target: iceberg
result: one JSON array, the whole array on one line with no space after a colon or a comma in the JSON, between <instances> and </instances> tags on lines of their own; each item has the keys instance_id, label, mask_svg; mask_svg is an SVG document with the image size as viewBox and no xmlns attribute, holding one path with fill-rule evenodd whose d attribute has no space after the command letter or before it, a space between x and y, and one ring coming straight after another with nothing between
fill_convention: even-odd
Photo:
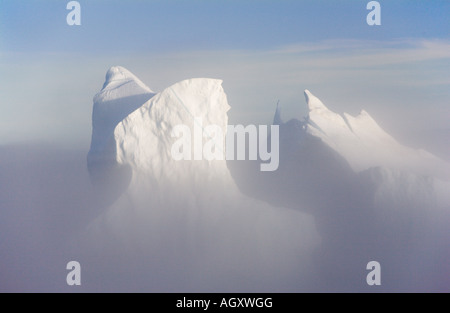
<instances>
[{"instance_id":1,"label":"iceberg","mask_svg":"<svg viewBox=\"0 0 450 313\"><path fill-rule=\"evenodd\" d=\"M165 291L172 290L209 291L254 291L299 290L299 277L310 274L303 270L310 261L310 251L319 244L320 238L316 231L312 217L308 214L293 210L271 206L261 201L249 198L240 192L229 172L225 157L220 160L173 160L171 148L176 139L171 132L175 126L181 124L193 127L197 116L206 124L220 125L226 134L229 107L221 80L204 78L189 79L177 83L157 93L153 92L128 71L120 67L113 67L108 72L104 88L94 99L93 137L88 159L91 175L102 178L92 180L107 185L112 169L123 169L128 174L116 176L124 182L121 189L114 189L112 204L90 224L77 242L83 254L90 255L101 249L114 255L115 272L124 271L123 266L129 264L130 258L145 270L145 274L136 269L127 269L124 281L139 280L149 290ZM98 263L95 270L102 272L102 265Z\"/></svg>"}]
</instances>

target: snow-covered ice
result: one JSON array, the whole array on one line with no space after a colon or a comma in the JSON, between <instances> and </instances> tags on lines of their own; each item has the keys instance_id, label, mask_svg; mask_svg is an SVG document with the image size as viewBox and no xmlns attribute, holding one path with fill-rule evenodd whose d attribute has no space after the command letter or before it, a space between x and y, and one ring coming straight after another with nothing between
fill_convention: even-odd
<instances>
[{"instance_id":1,"label":"snow-covered ice","mask_svg":"<svg viewBox=\"0 0 450 313\"><path fill-rule=\"evenodd\" d=\"M171 148L176 139L171 132L174 126L182 124L194 129L195 117L201 117L205 124L219 125L226 133L228 104L221 80L202 78L184 80L156 93L123 67L113 67L108 72L104 88L94 99L92 147L87 158L93 184L98 185L116 186L110 194L112 204L89 225L75 243L86 258L98 251L102 251L93 267L98 275L109 276L111 272L125 272L117 278L125 290L132 283L148 291L246 291L365 290L365 282L360 276L368 261L377 260L392 267L391 279L386 279L390 290L410 288L417 282L417 277L408 277L408 270L421 264L424 273L432 273L424 283L446 284L447 279L435 276L434 266L444 270L446 265L436 264L432 254L444 259L449 253L446 243L448 212L449 165L427 152L403 146L381 128L364 109L357 117L332 112L315 96L306 89L305 96L309 112L303 121L295 119L283 123L279 106L276 110L273 123L280 126L280 169L274 172L262 174L252 161L240 163L240 170L233 170L236 163L217 160L176 161L172 158Z\"/></svg>"},{"instance_id":2,"label":"snow-covered ice","mask_svg":"<svg viewBox=\"0 0 450 313\"><path fill-rule=\"evenodd\" d=\"M304 91L309 111L306 127L308 133L322 139L325 143L336 151L347 160L352 168L358 172L374 167L378 166L410 171L416 173L448 180L450 179L450 165L441 160L429 153L423 150L416 150L404 146L398 143L394 138L384 131L366 111L362 110L360 114L355 117L344 112L343 116L329 110L320 100L307 90Z\"/></svg>"},{"instance_id":3,"label":"snow-covered ice","mask_svg":"<svg viewBox=\"0 0 450 313\"><path fill-rule=\"evenodd\" d=\"M201 117L206 125L213 124L222 127L225 138L229 107L221 80L201 78L182 81L154 94L131 74L122 68L113 66L108 72L127 77L125 84L118 83L115 75L108 74L104 89L94 98L94 133L101 134L109 142L94 139L89 154L91 171L96 176L95 166L102 166L102 160L108 160L109 168L123 168L132 173L129 183L115 203L91 223L81 242L86 243L94 251L102 247L107 250L124 252L117 263L118 268L124 266L126 256L149 261L145 265L146 273L143 277L152 277L151 289L158 290L210 290L259 290L263 291L296 290L303 275L304 280L309 274L304 267L311 262L310 253L320 242L312 216L295 210L275 207L241 194L230 174L225 160L175 161L171 155L171 148L176 139L170 134L174 126L181 124L194 128L194 117ZM113 107L113 120L106 107L111 100L118 105ZM145 96L134 102L123 101L136 94ZM130 276L135 279L142 273ZM131 111L125 116L121 116L125 111ZM111 132L111 124L116 125Z\"/></svg>"}]
</instances>

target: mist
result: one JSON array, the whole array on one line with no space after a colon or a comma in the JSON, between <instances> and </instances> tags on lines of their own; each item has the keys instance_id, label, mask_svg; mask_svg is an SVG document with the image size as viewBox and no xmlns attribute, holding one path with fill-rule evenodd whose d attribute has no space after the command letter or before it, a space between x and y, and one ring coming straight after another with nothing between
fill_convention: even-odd
<instances>
[{"instance_id":1,"label":"mist","mask_svg":"<svg viewBox=\"0 0 450 313\"><path fill-rule=\"evenodd\" d=\"M241 191L260 201L245 197L236 190L205 188L203 197L192 198L192 189L182 184L155 190L149 196L147 187L127 193L128 201L123 198L114 205L115 218L98 218L108 211L111 193L104 188L99 192L91 182L86 165L86 151L71 151L55 147L32 145L1 147L1 264L0 271L1 291L38 292L129 291L170 292L266 292L345 291L374 292L365 283L365 265L374 258L383 265L382 285L377 291L449 291L448 262L449 215L448 208L432 208L413 200L397 203L385 196L381 212L376 212L373 204L369 204L370 186L358 185L358 175L342 170L340 161L334 161L327 167L314 167L319 161L315 156L307 166L287 160L291 153L282 148L279 172L259 172L259 162L228 161L228 166ZM66 264L73 259L81 263L82 270L82 285L75 288L66 286Z\"/></svg>"},{"instance_id":2,"label":"mist","mask_svg":"<svg viewBox=\"0 0 450 313\"><path fill-rule=\"evenodd\" d=\"M241 191L249 196L266 201L270 204L305 212L314 217L315 225L322 242L312 253L316 275L313 285L320 291L331 291L364 292L371 291L364 280L365 266L371 259L380 262L383 269L383 283L376 291L391 292L441 292L449 290L450 282L448 262L450 251L448 247L450 212L450 200L445 191L450 187L448 179L440 180L399 170L376 167L358 173L352 170L348 162L339 154L320 140L305 133L302 120L293 119L280 125L280 168L274 172L259 172L257 161L228 161L228 167Z\"/></svg>"},{"instance_id":3,"label":"mist","mask_svg":"<svg viewBox=\"0 0 450 313\"><path fill-rule=\"evenodd\" d=\"M42 144L1 146L0 150L1 188L1 259L0 278L2 291L99 292L104 291L177 292L275 292L342 291L364 292L383 291L448 291L450 286L448 274L449 244L449 214L448 181L396 170L372 168L357 174L342 156L318 139L303 132L304 121L294 119L280 125L280 166L276 172L263 172L259 170L261 160L253 161L174 162L159 148L168 138L166 128L156 127L158 121L151 118L143 132L129 133L124 130L122 142L115 142L114 146L123 147L125 163L94 162L88 171L86 150L70 150ZM382 285L375 290L366 284L367 263L374 260L382 264ZM82 286L70 287L66 284L66 264L73 260L80 262L82 270ZM123 123L134 129L140 118L146 121L147 115L138 112L127 118L136 124ZM157 99L146 106L158 117L159 103ZM222 114L208 112L221 123L227 123ZM138 146L130 145L137 135Z\"/></svg>"},{"instance_id":4,"label":"mist","mask_svg":"<svg viewBox=\"0 0 450 313\"><path fill-rule=\"evenodd\" d=\"M1 292L63 291L65 282L65 265L69 261L66 248L68 240L76 234L85 223L101 211L99 204L100 200L91 188L85 160L86 151L69 150L39 143L35 144L0 146L1 187L0 192L0 220L1 244L0 288Z\"/></svg>"}]
</instances>

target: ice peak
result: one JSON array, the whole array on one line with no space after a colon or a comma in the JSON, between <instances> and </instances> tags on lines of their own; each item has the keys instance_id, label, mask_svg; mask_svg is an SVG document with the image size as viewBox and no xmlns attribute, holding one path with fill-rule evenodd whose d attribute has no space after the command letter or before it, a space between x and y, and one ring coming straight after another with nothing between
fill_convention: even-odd
<instances>
[{"instance_id":1,"label":"ice peak","mask_svg":"<svg viewBox=\"0 0 450 313\"><path fill-rule=\"evenodd\" d=\"M359 115L364 116L370 116L368 112L363 109L363 110L360 111Z\"/></svg>"},{"instance_id":2,"label":"ice peak","mask_svg":"<svg viewBox=\"0 0 450 313\"><path fill-rule=\"evenodd\" d=\"M274 116L273 125L281 125L283 122L281 118L281 108L279 104L279 102L278 102L276 107L276 111Z\"/></svg>"},{"instance_id":3,"label":"ice peak","mask_svg":"<svg viewBox=\"0 0 450 313\"><path fill-rule=\"evenodd\" d=\"M304 92L305 97L309 110L309 111L318 110L328 110L328 109L317 97L312 94L309 90L305 89Z\"/></svg>"},{"instance_id":4,"label":"ice peak","mask_svg":"<svg viewBox=\"0 0 450 313\"><path fill-rule=\"evenodd\" d=\"M130 78L134 75L129 71L125 68L121 66L113 66L109 68L106 74L106 78L105 81L106 83L110 82L114 80L118 80L123 79Z\"/></svg>"},{"instance_id":5,"label":"ice peak","mask_svg":"<svg viewBox=\"0 0 450 313\"><path fill-rule=\"evenodd\" d=\"M114 88L122 84L130 82L134 82L147 92L152 93L154 92L139 79L135 75L125 68L121 66L113 66L109 68L106 74L105 81L104 86L103 84L103 89L107 89L111 87Z\"/></svg>"},{"instance_id":6,"label":"ice peak","mask_svg":"<svg viewBox=\"0 0 450 313\"><path fill-rule=\"evenodd\" d=\"M95 163L97 159L96 154L104 150L111 141L115 126L132 112L140 107L153 97L154 93L132 73L126 69L120 66L113 66L107 71L102 90L94 96L94 102L92 120L93 129L91 147L88 157L88 163L90 167Z\"/></svg>"}]
</instances>

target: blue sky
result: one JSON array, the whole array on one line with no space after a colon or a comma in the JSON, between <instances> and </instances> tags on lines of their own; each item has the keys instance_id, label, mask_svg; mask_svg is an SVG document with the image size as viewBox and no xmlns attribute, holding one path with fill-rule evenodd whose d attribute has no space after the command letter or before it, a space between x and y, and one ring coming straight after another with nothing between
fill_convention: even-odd
<instances>
[{"instance_id":1,"label":"blue sky","mask_svg":"<svg viewBox=\"0 0 450 313\"><path fill-rule=\"evenodd\" d=\"M450 30L448 19L450 8L450 1L429 1L380 1L382 9L382 27L368 27L365 22L367 12L365 0L327 1L239 0L205 0L173 1L169 0L151 1L101 1L97 0L81 1L82 27L68 27L65 19L68 12L65 7L68 1L1 0L0 9L1 45L2 51L77 52L89 53L100 52L144 52L210 49L266 49L299 43L332 39L360 39L387 40L401 38L448 38Z\"/></svg>"},{"instance_id":2,"label":"blue sky","mask_svg":"<svg viewBox=\"0 0 450 313\"><path fill-rule=\"evenodd\" d=\"M356 114L362 109L366 110L389 132L404 143L426 148L450 159L450 130L448 121L450 113L450 1L380 1L382 26L367 26L366 21L368 1L353 0L339 1L226 0L140 1L81 1L81 26L67 26L67 1L0 0L0 144L28 141L42 141L87 149L90 142L92 98L101 88L107 68L116 65L125 66L139 77L155 91L159 91L180 80L195 77L221 78L232 109L229 114L231 123L254 124L270 123L276 102L280 100L285 118L302 117L306 113L302 90L309 89L335 111Z\"/></svg>"}]
</instances>

